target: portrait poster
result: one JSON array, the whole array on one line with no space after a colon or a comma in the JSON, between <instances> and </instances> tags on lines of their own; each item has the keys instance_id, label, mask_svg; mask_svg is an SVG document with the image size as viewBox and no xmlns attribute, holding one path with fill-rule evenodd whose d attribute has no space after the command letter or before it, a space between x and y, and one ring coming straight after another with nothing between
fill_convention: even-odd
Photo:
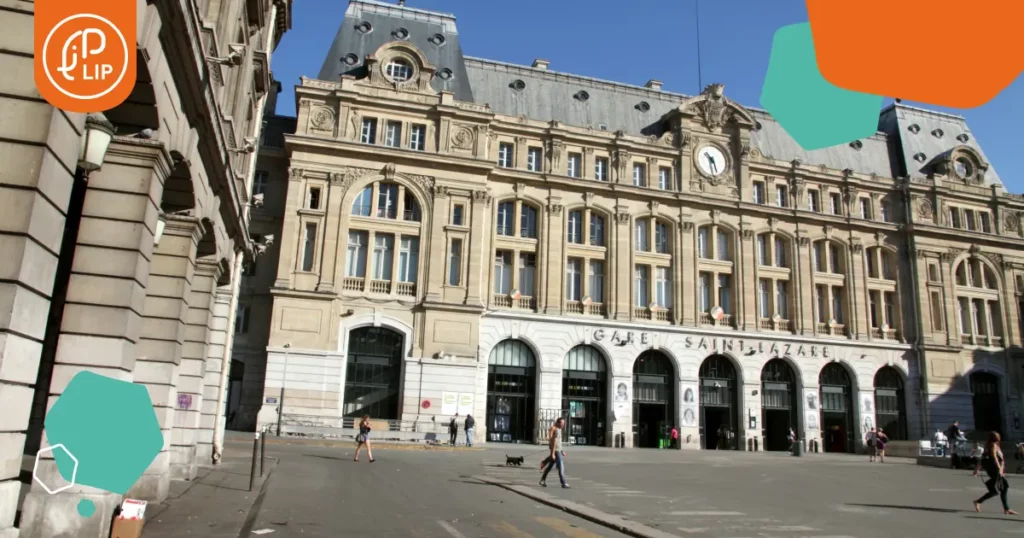
<instances>
[{"instance_id":1,"label":"portrait poster","mask_svg":"<svg viewBox=\"0 0 1024 538\"><path fill-rule=\"evenodd\" d=\"M458 393L450 392L444 392L442 395L442 404L441 415L452 416L457 413L458 405Z\"/></svg>"}]
</instances>

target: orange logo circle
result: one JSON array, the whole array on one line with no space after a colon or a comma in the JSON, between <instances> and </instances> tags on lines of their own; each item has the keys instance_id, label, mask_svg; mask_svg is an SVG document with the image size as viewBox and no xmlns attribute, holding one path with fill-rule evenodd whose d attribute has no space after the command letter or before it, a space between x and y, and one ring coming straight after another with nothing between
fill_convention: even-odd
<instances>
[{"instance_id":1,"label":"orange logo circle","mask_svg":"<svg viewBox=\"0 0 1024 538\"><path fill-rule=\"evenodd\" d=\"M48 80L56 90L69 98L81 100L92 100L101 98L117 88L125 77L129 66L129 46L121 30L104 16L87 13L81 13L66 17L55 25L47 35L42 48L42 66Z\"/></svg>"}]
</instances>

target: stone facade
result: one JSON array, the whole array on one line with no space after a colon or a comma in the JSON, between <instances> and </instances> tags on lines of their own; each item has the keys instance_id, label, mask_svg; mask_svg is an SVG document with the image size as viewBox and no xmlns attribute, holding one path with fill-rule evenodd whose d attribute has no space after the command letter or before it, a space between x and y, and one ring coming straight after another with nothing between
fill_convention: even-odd
<instances>
[{"instance_id":1,"label":"stone facade","mask_svg":"<svg viewBox=\"0 0 1024 538\"><path fill-rule=\"evenodd\" d=\"M534 439L546 415L573 413L568 356L580 344L599 355L598 422L586 444L650 444L645 428L681 424L684 447L714 446L715 424L726 425L736 437L733 448L763 448L782 424L761 404L786 412L788 428L825 450L856 450L866 429L884 420L894 438L919 439L957 418L966 429L999 429L1009 438L1020 438L1022 248L1024 197L1007 193L962 118L897 103L881 111L877 135L813 153L802 150L766 112L731 102L717 83L696 97L662 91L656 80L640 87L552 72L542 59L527 67L461 56L453 16L365 0L352 1L318 79L303 78L295 90L298 112L293 133L262 162L283 214L272 254L278 261L273 283L264 274L251 295L273 311L249 315L269 322L260 426L332 429L373 408L397 430L422 431L448 422L444 393L470 394L480 441L502 425L498 349L505 340L524 342L529 404L519 420ZM399 373L388 382L351 374L381 358L366 349L365 327L387 328L369 339L394 338ZM660 375L667 393L632 397ZM639 418L654 400L662 401L661 420ZM663 365L659 375L642 372L640 357Z\"/></svg>"},{"instance_id":2,"label":"stone facade","mask_svg":"<svg viewBox=\"0 0 1024 538\"><path fill-rule=\"evenodd\" d=\"M36 92L32 71L32 2L4 2L0 60L6 73L0 105L5 112L0 185L4 207L0 212L0 275L0 395L5 411L0 422L0 537L108 536L111 516L122 496L79 485L52 496L30 478L36 453L47 445L43 424L46 412L77 372L88 370L146 386L165 439L164 449L129 494L158 503L166 497L170 479L194 479L198 465L210 464L225 331L217 297L230 297L234 259L251 258L261 249L248 236L253 153L270 84L269 55L290 25L290 0L173 3L138 1L137 85L128 101L104 114L117 130L101 168L87 174L77 165L86 116L53 109ZM38 476L51 485L63 482L51 457L39 457ZM75 508L83 497L96 502L96 516L81 518Z\"/></svg>"}]
</instances>

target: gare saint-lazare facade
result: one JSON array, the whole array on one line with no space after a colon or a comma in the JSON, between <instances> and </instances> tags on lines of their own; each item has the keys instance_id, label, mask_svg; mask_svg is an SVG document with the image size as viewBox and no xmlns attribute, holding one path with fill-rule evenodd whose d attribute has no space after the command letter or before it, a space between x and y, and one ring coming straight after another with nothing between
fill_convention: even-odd
<instances>
[{"instance_id":1,"label":"gare saint-lazare facade","mask_svg":"<svg viewBox=\"0 0 1024 538\"><path fill-rule=\"evenodd\" d=\"M242 299L240 312L251 333L236 340L236 355L247 362L241 409L251 423L301 432L351 427L351 418L368 414L396 432L441 431L455 412L476 416L480 442L538 442L553 416L567 416L566 442L583 445L656 447L667 428L679 425L682 448L784 450L789 427L819 450L849 452L861 449L866 429L882 426L893 440L917 440L957 419L966 430L1000 430L1009 438L1020 438L1021 334L1020 292L1024 286L1023 196L1009 194L962 117L895 103L880 112L877 134L826 149L805 152L767 112L732 101L723 85L711 84L695 97L666 91L656 79L639 86L560 73L542 59L526 66L464 56L454 16L392 4L353 0L317 76L296 85L297 118L270 117L259 163L265 182L264 232L278 238Z\"/></svg>"}]
</instances>

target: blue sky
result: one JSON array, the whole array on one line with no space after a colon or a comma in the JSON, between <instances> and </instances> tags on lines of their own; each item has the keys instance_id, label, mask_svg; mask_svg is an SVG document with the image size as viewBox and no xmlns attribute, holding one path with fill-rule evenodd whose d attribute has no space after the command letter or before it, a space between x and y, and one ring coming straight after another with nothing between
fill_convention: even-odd
<instances>
[{"instance_id":1,"label":"blue sky","mask_svg":"<svg viewBox=\"0 0 1024 538\"><path fill-rule=\"evenodd\" d=\"M698 90L694 0L519 0L512 2L489 0L407 0L407 6L455 14L464 54L507 62L528 65L537 57L549 59L553 70L640 85L653 78L663 81L666 90L695 94ZM724 82L727 96L744 105L757 106L775 29L784 25L807 21L805 0L700 0L702 83ZM316 76L348 6L345 0L297 0L293 9L293 26L275 52L272 63L275 77L284 85L276 113L294 115L293 87L299 76ZM1024 138L1016 128L1024 122L1024 77L1020 77L990 103L976 109L958 110L919 105L963 115L1010 192L1024 193ZM971 84L970 66L949 65L949 73L935 73L935 82ZM892 24L896 31L904 25Z\"/></svg>"}]
</instances>

